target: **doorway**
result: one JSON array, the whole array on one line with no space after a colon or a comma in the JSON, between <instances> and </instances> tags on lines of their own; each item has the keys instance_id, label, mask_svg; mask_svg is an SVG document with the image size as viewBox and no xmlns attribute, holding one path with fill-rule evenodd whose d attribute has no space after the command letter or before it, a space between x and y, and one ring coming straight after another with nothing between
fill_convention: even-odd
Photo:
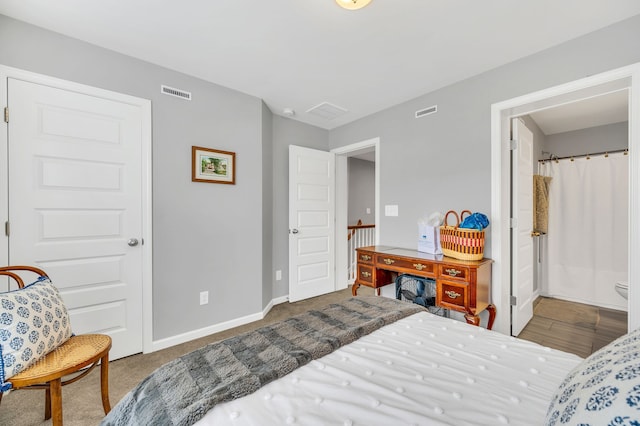
<instances>
[{"instance_id":1,"label":"doorway","mask_svg":"<svg viewBox=\"0 0 640 426\"><path fill-rule=\"evenodd\" d=\"M378 244L379 238L380 208L379 204L380 196L380 138L374 138L331 150L336 156L336 235L335 239L336 245L336 290L347 288L351 283L347 273L349 266L349 251L348 242L345 236L348 224L349 207L348 190L349 183L348 172L348 158L365 155L374 160L374 224L376 225L374 235L374 244Z\"/></svg>"},{"instance_id":2,"label":"doorway","mask_svg":"<svg viewBox=\"0 0 640 426\"><path fill-rule=\"evenodd\" d=\"M627 311L627 301L613 288L615 282L627 282L628 194L628 89L545 109L512 120L512 139L516 142L512 149L512 190L513 215L517 223L517 231L512 234L513 253L512 257L513 277L512 296L516 297L512 310L511 334L519 335L533 315L533 302L539 296L554 298L610 309Z\"/></svg>"},{"instance_id":3,"label":"doorway","mask_svg":"<svg viewBox=\"0 0 640 426\"><path fill-rule=\"evenodd\" d=\"M510 153L510 118L522 116L548 108L621 90L628 89L630 94L629 99L630 111L637 111L640 104L640 63L604 73L492 105L492 223L492 257L495 261L492 288L492 298L498 309L498 316L495 329L505 334L511 334L511 307L512 247L511 236L512 228L517 228L517 223L511 220L511 187L509 176L511 168ZM640 134L636 133L640 125L640 117L636 114L629 114L629 147L630 153L629 196L629 217L635 217L640 211L640 195L638 191L638 166L640 162L640 153L635 151L640 148ZM634 284L640 276L640 267L629 261L629 306L639 306L640 292L633 290ZM640 254L640 237L637 225L629 222L629 246L628 255L630 259L635 258ZM629 329L637 327L640 323L640 312L629 310Z\"/></svg>"}]
</instances>

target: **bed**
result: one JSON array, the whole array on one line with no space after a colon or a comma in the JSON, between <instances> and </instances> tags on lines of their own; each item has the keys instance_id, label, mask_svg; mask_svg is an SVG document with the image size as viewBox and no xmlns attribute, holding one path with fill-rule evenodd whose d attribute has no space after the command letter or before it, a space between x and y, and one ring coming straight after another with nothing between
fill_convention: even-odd
<instances>
[{"instance_id":1,"label":"bed","mask_svg":"<svg viewBox=\"0 0 640 426\"><path fill-rule=\"evenodd\" d=\"M237 383L248 380L244 374L220 387L226 396L209 405L213 394L204 398L207 402L194 408L192 398L209 391L200 387L203 375L220 377L231 373L223 368L186 368L188 378L176 382L195 380L183 395L175 396L174 368L161 367L152 376L165 369L165 374L144 382L126 396L104 420L102 424L150 424L249 425L486 425L598 424L631 425L638 419L637 403L640 399L640 338L637 332L628 334L584 360L574 355L432 314L412 304L382 297L359 296L332 308L341 312L369 304L381 312L381 320L359 311L349 319L367 317L362 324L356 321L347 333L350 340L336 344L336 339L328 338L334 348L327 354L319 353L310 356L286 373L265 379L245 395ZM244 364L260 363L259 356L242 360ZM191 404L191 414L187 417L177 413ZM241 359L243 350L235 339L233 344ZM177 411L158 413L170 405ZM203 358L210 350L191 358ZM294 351L298 361L305 357ZM219 348L214 357L222 356Z\"/></svg>"}]
</instances>

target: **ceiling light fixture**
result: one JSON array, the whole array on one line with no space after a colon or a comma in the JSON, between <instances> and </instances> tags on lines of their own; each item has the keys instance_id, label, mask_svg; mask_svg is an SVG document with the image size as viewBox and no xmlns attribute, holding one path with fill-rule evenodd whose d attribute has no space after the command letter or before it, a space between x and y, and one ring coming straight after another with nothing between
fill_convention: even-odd
<instances>
[{"instance_id":1,"label":"ceiling light fixture","mask_svg":"<svg viewBox=\"0 0 640 426\"><path fill-rule=\"evenodd\" d=\"M336 3L343 8L349 10L357 10L362 8L369 4L372 0L336 0Z\"/></svg>"}]
</instances>

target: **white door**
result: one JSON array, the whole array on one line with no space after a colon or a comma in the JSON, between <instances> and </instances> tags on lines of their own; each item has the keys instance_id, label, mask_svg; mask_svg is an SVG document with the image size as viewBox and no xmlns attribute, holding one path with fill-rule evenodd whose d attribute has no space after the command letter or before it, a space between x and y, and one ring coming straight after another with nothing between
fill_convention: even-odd
<instances>
[{"instance_id":1,"label":"white door","mask_svg":"<svg viewBox=\"0 0 640 426\"><path fill-rule=\"evenodd\" d=\"M516 148L513 152L512 171L512 213L515 225L512 229L512 280L511 291L517 303L511 307L512 313L512 335L517 336L531 319L533 315L533 268L534 264L532 231L533 230L533 134L520 119L512 119L512 126L513 138L516 142Z\"/></svg>"},{"instance_id":2,"label":"white door","mask_svg":"<svg viewBox=\"0 0 640 426\"><path fill-rule=\"evenodd\" d=\"M289 301L292 302L335 291L334 245L335 221L335 154L291 145L289 151Z\"/></svg>"},{"instance_id":3,"label":"white door","mask_svg":"<svg viewBox=\"0 0 640 426\"><path fill-rule=\"evenodd\" d=\"M115 359L142 351L142 200L142 138L142 115L139 107L94 96L9 78L8 83L9 133L9 264L37 265L46 271L60 291L70 314L73 333L77 334L94 332L107 333L114 339L110 358Z\"/></svg>"}]
</instances>

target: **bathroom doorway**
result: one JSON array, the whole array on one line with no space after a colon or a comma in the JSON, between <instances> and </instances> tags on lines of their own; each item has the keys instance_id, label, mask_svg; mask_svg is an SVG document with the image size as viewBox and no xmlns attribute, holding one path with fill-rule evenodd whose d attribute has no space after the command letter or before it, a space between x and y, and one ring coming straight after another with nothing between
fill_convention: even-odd
<instances>
[{"instance_id":1,"label":"bathroom doorway","mask_svg":"<svg viewBox=\"0 0 640 426\"><path fill-rule=\"evenodd\" d=\"M584 100L545 109L519 117L531 132L533 141L532 171L540 187L548 191L548 222L539 224L532 230L540 235L533 237L533 276L532 319L516 334L520 338L585 357L626 333L628 324L627 301L614 288L616 282L626 280L628 271L628 217L629 157L627 152L629 140L628 109L629 89L624 89Z\"/></svg>"},{"instance_id":2,"label":"bathroom doorway","mask_svg":"<svg viewBox=\"0 0 640 426\"><path fill-rule=\"evenodd\" d=\"M511 306L518 303L517 299L512 297L512 229L517 229L517 218L513 219L511 208L511 191L510 174L511 166L510 145L510 120L514 117L521 117L559 105L596 97L605 94L628 89L630 106L630 110L636 110L640 101L640 64L635 64L520 97L492 105L492 223L498 224L492 228L491 239L492 256L495 260L492 288L492 298L499 311L508 314L499 316L496 320L496 329L502 332L511 334ZM638 165L640 161L640 153L635 152L634 146L640 149L640 135L633 131L640 126L638 114L629 116L629 208L629 218L640 211L640 194L637 188ZM640 252L640 237L635 223L629 222L629 238L627 258L632 258ZM633 290L634 277L640 277L640 266L629 262L628 273L630 285L628 306L637 306L633 298L640 298ZM640 313L630 309L628 321L630 329L640 325Z\"/></svg>"},{"instance_id":3,"label":"bathroom doorway","mask_svg":"<svg viewBox=\"0 0 640 426\"><path fill-rule=\"evenodd\" d=\"M532 203L538 207L533 230L533 297L541 296L626 312L628 303L615 285L628 282L628 225L629 171L628 140L629 90L623 89L595 97L545 109L520 117L533 136L533 164L534 181L532 199L539 201Z\"/></svg>"}]
</instances>

